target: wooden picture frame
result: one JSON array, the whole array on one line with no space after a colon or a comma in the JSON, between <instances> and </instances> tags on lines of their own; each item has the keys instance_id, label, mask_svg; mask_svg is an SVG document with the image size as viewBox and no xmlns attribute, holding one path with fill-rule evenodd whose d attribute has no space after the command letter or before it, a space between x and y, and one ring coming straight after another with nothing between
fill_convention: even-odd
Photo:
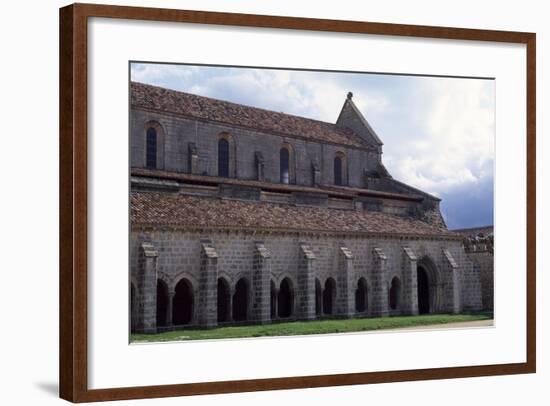
<instances>
[{"instance_id":1,"label":"wooden picture frame","mask_svg":"<svg viewBox=\"0 0 550 406\"><path fill-rule=\"evenodd\" d=\"M531 33L346 21L224 13L84 4L74 4L60 9L60 272L60 397L73 402L82 402L208 394L377 383L531 373L536 372L536 191L535 154L536 102L535 86L536 36ZM273 28L427 38L513 43L526 45L527 96L525 101L527 128L527 166L525 170L527 182L527 213L527 250L526 277L527 295L526 362L520 363L391 371L291 377L234 381L203 382L169 385L98 389L88 389L88 348L87 303L88 275L87 266L88 161L87 108L88 92L87 73L88 19L92 17L118 19L175 22L246 27Z\"/></svg>"}]
</instances>

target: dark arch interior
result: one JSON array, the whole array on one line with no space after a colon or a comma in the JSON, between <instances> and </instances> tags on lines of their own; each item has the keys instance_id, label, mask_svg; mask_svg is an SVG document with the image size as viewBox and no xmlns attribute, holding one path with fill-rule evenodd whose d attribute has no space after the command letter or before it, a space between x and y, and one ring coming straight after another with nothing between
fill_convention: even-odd
<instances>
[{"instance_id":1,"label":"dark arch interior","mask_svg":"<svg viewBox=\"0 0 550 406\"><path fill-rule=\"evenodd\" d=\"M136 302L136 294L135 287L133 283L131 283L130 307L130 324L131 332L134 332L136 328L135 323L135 318L136 310L138 309L135 308Z\"/></svg>"},{"instance_id":2,"label":"dark arch interior","mask_svg":"<svg viewBox=\"0 0 550 406\"><path fill-rule=\"evenodd\" d=\"M271 280L270 287L270 313L271 319L275 319L276 317L276 302L277 296L275 283Z\"/></svg>"},{"instance_id":3,"label":"dark arch interior","mask_svg":"<svg viewBox=\"0 0 550 406\"><path fill-rule=\"evenodd\" d=\"M331 315L334 311L334 303L336 292L336 285L334 279L328 278L325 284L325 287L323 293L323 313Z\"/></svg>"},{"instance_id":4,"label":"dark arch interior","mask_svg":"<svg viewBox=\"0 0 550 406\"><path fill-rule=\"evenodd\" d=\"M222 138L218 141L218 176L223 177L229 177L229 143L226 139Z\"/></svg>"},{"instance_id":5,"label":"dark arch interior","mask_svg":"<svg viewBox=\"0 0 550 406\"><path fill-rule=\"evenodd\" d=\"M185 279L181 279L176 286L175 293L173 300L173 325L183 325L188 324L192 321L193 307L193 292L191 283Z\"/></svg>"},{"instance_id":6,"label":"dark arch interior","mask_svg":"<svg viewBox=\"0 0 550 406\"><path fill-rule=\"evenodd\" d=\"M289 182L289 152L287 148L281 148L280 151L280 182L286 184L290 183Z\"/></svg>"},{"instance_id":7,"label":"dark arch interior","mask_svg":"<svg viewBox=\"0 0 550 406\"><path fill-rule=\"evenodd\" d=\"M156 317L156 323L157 327L165 327L167 324L167 318L168 300L169 302L168 295L168 289L166 285L160 278L157 282L157 294Z\"/></svg>"},{"instance_id":8,"label":"dark arch interior","mask_svg":"<svg viewBox=\"0 0 550 406\"><path fill-rule=\"evenodd\" d=\"M428 275L426 271L422 266L417 266L417 278L418 308L419 314L425 314L430 312L430 299L429 282Z\"/></svg>"},{"instance_id":9,"label":"dark arch interior","mask_svg":"<svg viewBox=\"0 0 550 406\"><path fill-rule=\"evenodd\" d=\"M392 280L389 295L390 308L394 310L398 307L400 299L401 291L401 284L398 278L394 277Z\"/></svg>"},{"instance_id":10,"label":"dark arch interior","mask_svg":"<svg viewBox=\"0 0 550 406\"><path fill-rule=\"evenodd\" d=\"M217 284L217 318L218 322L225 322L229 321L230 299L230 295L229 286L227 282L223 279L219 277Z\"/></svg>"},{"instance_id":11,"label":"dark arch interior","mask_svg":"<svg viewBox=\"0 0 550 406\"><path fill-rule=\"evenodd\" d=\"M157 164L157 136L156 129L152 127L148 127L146 135L146 167L152 169L156 168Z\"/></svg>"},{"instance_id":12,"label":"dark arch interior","mask_svg":"<svg viewBox=\"0 0 550 406\"><path fill-rule=\"evenodd\" d=\"M337 155L334 159L334 181L335 185L342 185L342 158L338 156Z\"/></svg>"},{"instance_id":13,"label":"dark arch interior","mask_svg":"<svg viewBox=\"0 0 550 406\"><path fill-rule=\"evenodd\" d=\"M236 321L243 321L247 320L248 298L248 287L245 279L241 278L237 283L235 287L235 292L233 296L233 319Z\"/></svg>"},{"instance_id":14,"label":"dark arch interior","mask_svg":"<svg viewBox=\"0 0 550 406\"><path fill-rule=\"evenodd\" d=\"M357 287L355 294L355 303L357 312L365 312L367 309L368 298L367 297L367 284L365 278L360 278L358 282Z\"/></svg>"},{"instance_id":15,"label":"dark arch interior","mask_svg":"<svg viewBox=\"0 0 550 406\"><path fill-rule=\"evenodd\" d=\"M322 290L320 281L317 278L315 281L315 302L316 316L320 316L322 312Z\"/></svg>"},{"instance_id":16,"label":"dark arch interior","mask_svg":"<svg viewBox=\"0 0 550 406\"><path fill-rule=\"evenodd\" d=\"M288 278L284 278L280 285L280 288L278 294L278 313L279 317L284 318L289 318L292 314L292 308L293 294L291 284Z\"/></svg>"}]
</instances>

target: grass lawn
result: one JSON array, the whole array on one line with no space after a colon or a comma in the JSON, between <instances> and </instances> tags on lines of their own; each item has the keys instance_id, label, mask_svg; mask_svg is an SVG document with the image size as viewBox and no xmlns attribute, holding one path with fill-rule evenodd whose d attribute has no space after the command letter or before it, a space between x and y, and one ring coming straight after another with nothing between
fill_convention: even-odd
<instances>
[{"instance_id":1,"label":"grass lawn","mask_svg":"<svg viewBox=\"0 0 550 406\"><path fill-rule=\"evenodd\" d=\"M253 325L229 327L221 327L209 329L191 329L172 331L156 334L131 334L131 342L153 342L210 339L239 338L269 336L281 336L368 331L418 326L493 319L492 313L478 313L474 314L443 314L373 318L303 321L280 323L265 325Z\"/></svg>"}]
</instances>

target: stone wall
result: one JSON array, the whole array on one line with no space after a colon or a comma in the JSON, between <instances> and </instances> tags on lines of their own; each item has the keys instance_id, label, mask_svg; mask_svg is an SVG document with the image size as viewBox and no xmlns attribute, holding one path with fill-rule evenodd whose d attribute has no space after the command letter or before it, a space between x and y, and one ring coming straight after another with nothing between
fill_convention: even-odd
<instances>
[{"instance_id":1,"label":"stone wall","mask_svg":"<svg viewBox=\"0 0 550 406\"><path fill-rule=\"evenodd\" d=\"M364 171L375 170L381 157L378 152L330 144L325 144L298 138L285 137L269 133L262 133L246 129L199 121L169 114L132 109L130 127L131 167L145 167L145 134L149 125L154 125L162 141L157 142L159 169L178 172L191 173L192 160L190 150L190 144L194 145L198 157L196 161L196 174L217 176L217 145L219 134L228 133L235 144L235 178L256 180L259 176L257 165L257 152L261 153L264 162L263 177L266 182L280 182L279 154L282 144L289 144L293 152L290 163L294 165L295 179L293 183L310 186L314 184L312 163L316 163L320 171L320 182L330 184L334 182L334 158L338 151L346 155L348 179L344 183L354 187L365 187Z\"/></svg>"},{"instance_id":2,"label":"stone wall","mask_svg":"<svg viewBox=\"0 0 550 406\"><path fill-rule=\"evenodd\" d=\"M475 272L479 275L482 294L482 310L493 311L494 305L494 256L492 252L486 251L479 251L477 252L469 252L465 255L472 261Z\"/></svg>"},{"instance_id":3,"label":"stone wall","mask_svg":"<svg viewBox=\"0 0 550 406\"><path fill-rule=\"evenodd\" d=\"M199 286L215 286L214 279L222 278L229 285L229 293L234 300L237 282L244 278L248 287L247 322L272 322L271 301L266 299L268 283L276 289L268 293L276 299L283 279L289 280L292 292L292 311L288 319L309 319L313 317L342 317L417 314L417 270L420 265L428 270L430 282L430 312L454 312L480 310L482 306L481 280L458 240L412 239L385 237L380 238L323 234L276 233L231 231L203 232L134 229L131 234L131 280L135 286L137 302L132 311L132 319L137 321L133 330L154 330L153 314L155 314L156 286L151 282L158 278L166 284L169 294L173 295L179 281L185 279L192 287L194 304L190 326L213 326L217 324L214 315L201 319L197 305L197 298L205 297ZM315 297L319 292L315 292L316 279L323 289L329 277L337 283L332 314L315 314ZM355 295L360 277L367 281L367 310L358 314L355 309ZM396 309L387 308L391 281L395 277L400 280L402 288ZM216 293L210 292L208 301L200 304L215 310ZM144 243L150 252L156 252L157 256L144 257ZM200 283L206 272L209 276L208 283ZM205 252L216 260L206 261ZM178 309L169 309L169 315Z\"/></svg>"}]
</instances>

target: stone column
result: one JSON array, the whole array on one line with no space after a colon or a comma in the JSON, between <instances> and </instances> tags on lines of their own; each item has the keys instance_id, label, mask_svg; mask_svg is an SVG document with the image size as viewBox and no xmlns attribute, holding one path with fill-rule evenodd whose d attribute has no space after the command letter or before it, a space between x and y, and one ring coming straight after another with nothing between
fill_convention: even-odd
<instances>
[{"instance_id":1,"label":"stone column","mask_svg":"<svg viewBox=\"0 0 550 406\"><path fill-rule=\"evenodd\" d=\"M354 272L353 255L350 249L342 245L339 250L339 256L338 260L339 264L339 288L337 294L340 298L337 310L343 317L352 317L355 313L355 295Z\"/></svg>"},{"instance_id":2,"label":"stone column","mask_svg":"<svg viewBox=\"0 0 550 406\"><path fill-rule=\"evenodd\" d=\"M265 247L263 242L257 241L259 242L255 242L255 252L253 262L253 268L252 283L253 295L252 312L251 317L253 321L260 323L270 323L270 286L271 264L271 257L269 252Z\"/></svg>"},{"instance_id":3,"label":"stone column","mask_svg":"<svg viewBox=\"0 0 550 406\"><path fill-rule=\"evenodd\" d=\"M273 320L277 320L278 318L278 293L279 291L277 287L275 287L274 294L274 311Z\"/></svg>"},{"instance_id":4,"label":"stone column","mask_svg":"<svg viewBox=\"0 0 550 406\"><path fill-rule=\"evenodd\" d=\"M167 308L166 321L167 327L171 327L173 324L173 304L175 293L175 288L173 287L169 287L168 290L168 301Z\"/></svg>"},{"instance_id":5,"label":"stone column","mask_svg":"<svg viewBox=\"0 0 550 406\"><path fill-rule=\"evenodd\" d=\"M418 315L418 297L417 274L417 257L411 248L407 247L403 247L402 260L402 271L403 285L401 310L402 314L413 315Z\"/></svg>"},{"instance_id":6,"label":"stone column","mask_svg":"<svg viewBox=\"0 0 550 406\"><path fill-rule=\"evenodd\" d=\"M157 294L157 266L158 252L151 242L143 242L141 245L141 255L142 263L140 279L141 289L138 289L138 294L137 303L139 304L137 318L137 323L138 329L146 333L156 333L156 316Z\"/></svg>"},{"instance_id":7,"label":"stone column","mask_svg":"<svg viewBox=\"0 0 550 406\"><path fill-rule=\"evenodd\" d=\"M201 264L199 281L198 306L198 325L204 327L215 327L217 323L217 270L218 256L210 240L201 240Z\"/></svg>"},{"instance_id":8,"label":"stone column","mask_svg":"<svg viewBox=\"0 0 550 406\"><path fill-rule=\"evenodd\" d=\"M452 312L456 314L460 313L462 311L461 294L461 283L459 271L459 267L454 259L448 249L442 249L444 260L442 266L442 272L445 274L450 275L449 280L452 290Z\"/></svg>"},{"instance_id":9,"label":"stone column","mask_svg":"<svg viewBox=\"0 0 550 406\"><path fill-rule=\"evenodd\" d=\"M233 297L235 293L235 290L233 285L230 285L229 290L229 295L228 314L228 321L232 322L233 321Z\"/></svg>"},{"instance_id":10,"label":"stone column","mask_svg":"<svg viewBox=\"0 0 550 406\"><path fill-rule=\"evenodd\" d=\"M300 243L300 255L298 269L298 274L297 311L298 318L309 320L315 319L315 261L316 257L308 244L304 243Z\"/></svg>"},{"instance_id":11,"label":"stone column","mask_svg":"<svg viewBox=\"0 0 550 406\"><path fill-rule=\"evenodd\" d=\"M373 251L372 272L371 281L372 284L371 289L371 300L369 304L371 316L378 317L388 316L389 312L388 293L388 287L386 275L387 271L386 269L387 257L381 248L374 248Z\"/></svg>"}]
</instances>

